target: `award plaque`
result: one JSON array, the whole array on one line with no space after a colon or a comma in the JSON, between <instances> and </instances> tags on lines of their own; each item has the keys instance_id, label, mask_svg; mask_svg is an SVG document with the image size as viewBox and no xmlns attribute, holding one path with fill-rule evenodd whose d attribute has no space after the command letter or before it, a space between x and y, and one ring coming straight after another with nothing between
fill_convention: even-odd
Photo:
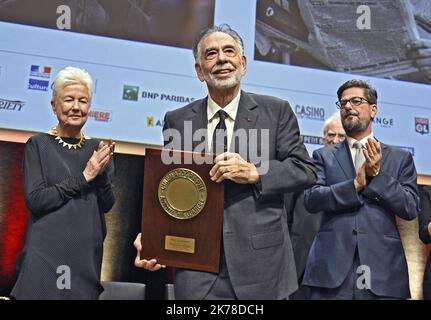
<instances>
[{"instance_id":1,"label":"award plaque","mask_svg":"<svg viewBox=\"0 0 431 320\"><path fill-rule=\"evenodd\" d=\"M157 259L158 263L169 266L217 273L219 269L220 247L221 238L224 196L224 184L212 182L208 173L213 166L213 156L190 152L152 149L146 148L145 160L142 220L142 241L141 259ZM202 161L204 155L209 161Z\"/></svg>"}]
</instances>

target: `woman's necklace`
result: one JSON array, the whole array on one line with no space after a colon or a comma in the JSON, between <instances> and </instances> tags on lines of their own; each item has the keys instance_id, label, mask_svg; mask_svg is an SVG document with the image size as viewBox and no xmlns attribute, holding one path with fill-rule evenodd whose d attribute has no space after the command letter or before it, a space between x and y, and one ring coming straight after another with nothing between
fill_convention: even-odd
<instances>
[{"instance_id":1,"label":"woman's necklace","mask_svg":"<svg viewBox=\"0 0 431 320\"><path fill-rule=\"evenodd\" d=\"M65 142L58 134L57 128L55 127L54 127L47 132L55 137L55 140L61 145L70 149L74 148L75 150L78 148L82 148L83 144L84 144L86 139L84 134L81 131L80 138L80 139L78 143L73 144Z\"/></svg>"}]
</instances>

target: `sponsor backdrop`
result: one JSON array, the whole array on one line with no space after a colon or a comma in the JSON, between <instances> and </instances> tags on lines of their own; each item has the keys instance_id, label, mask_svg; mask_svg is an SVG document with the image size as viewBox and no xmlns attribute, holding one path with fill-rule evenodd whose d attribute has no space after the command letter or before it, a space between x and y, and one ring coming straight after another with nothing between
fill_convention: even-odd
<instances>
[{"instance_id":1,"label":"sponsor backdrop","mask_svg":"<svg viewBox=\"0 0 431 320\"><path fill-rule=\"evenodd\" d=\"M89 71L95 81L93 102L89 119L84 131L88 135L99 138L109 138L148 145L161 145L163 120L165 112L179 107L206 95L206 87L195 77L193 56L190 49L179 46L163 45L162 41L145 42L55 29L0 21L0 128L39 132L45 132L57 123L49 105L54 77L59 70L69 65L81 67ZM361 76L254 60L256 1L239 1L217 0L213 8L215 24L228 23L242 35L245 43L245 54L248 58L248 72L243 81L243 90L276 96L289 101L296 115L309 152L323 145L321 137L324 120L337 110L335 105L337 88L345 81L354 77L368 80L377 88L379 95L379 112L374 124L374 132L380 141L409 150L413 155L419 173L431 175L429 119L431 119L431 92L429 84L424 84Z\"/></svg>"}]
</instances>

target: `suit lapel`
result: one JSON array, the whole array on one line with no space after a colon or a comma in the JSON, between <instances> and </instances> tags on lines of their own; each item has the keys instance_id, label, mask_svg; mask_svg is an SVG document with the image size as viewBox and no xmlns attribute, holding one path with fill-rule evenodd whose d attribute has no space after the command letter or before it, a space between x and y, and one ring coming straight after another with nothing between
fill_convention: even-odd
<instances>
[{"instance_id":1,"label":"suit lapel","mask_svg":"<svg viewBox=\"0 0 431 320\"><path fill-rule=\"evenodd\" d=\"M333 153L334 153L335 158L338 162L346 177L349 179L356 177L355 169L353 163L349 146L346 138L342 143L334 147Z\"/></svg>"},{"instance_id":2,"label":"suit lapel","mask_svg":"<svg viewBox=\"0 0 431 320\"><path fill-rule=\"evenodd\" d=\"M243 91L241 91L241 94L234 126L234 133L239 129L245 129L248 136L248 130L254 128L258 117L258 105L251 96ZM229 152L239 152L238 146L231 141L230 148ZM235 145L235 150L231 150L233 145Z\"/></svg>"},{"instance_id":3,"label":"suit lapel","mask_svg":"<svg viewBox=\"0 0 431 320\"><path fill-rule=\"evenodd\" d=\"M193 135L199 129L203 129L203 136L201 136L201 140L197 140L193 139L192 146L195 151L196 146L204 141L208 141L207 138L207 126L208 122L207 115L207 97L197 102L192 108L190 118L187 120L192 121L193 129ZM204 148L207 149L208 145Z\"/></svg>"},{"instance_id":4,"label":"suit lapel","mask_svg":"<svg viewBox=\"0 0 431 320\"><path fill-rule=\"evenodd\" d=\"M388 151L388 146L386 144L380 143L381 147L382 156L381 165L380 167L382 168L386 160Z\"/></svg>"},{"instance_id":5,"label":"suit lapel","mask_svg":"<svg viewBox=\"0 0 431 320\"><path fill-rule=\"evenodd\" d=\"M346 138L344 142L334 147L333 153L335 157L343 171L345 175L348 179L355 178L356 174L351 155L350 149ZM388 148L386 144L381 143L382 158L381 163L381 167L383 167L387 157Z\"/></svg>"}]
</instances>

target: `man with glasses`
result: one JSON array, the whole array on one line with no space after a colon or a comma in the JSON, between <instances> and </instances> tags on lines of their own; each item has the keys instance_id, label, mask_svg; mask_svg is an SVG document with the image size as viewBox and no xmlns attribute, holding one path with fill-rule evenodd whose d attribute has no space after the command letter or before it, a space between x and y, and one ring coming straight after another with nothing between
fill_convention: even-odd
<instances>
[{"instance_id":1,"label":"man with glasses","mask_svg":"<svg viewBox=\"0 0 431 320\"><path fill-rule=\"evenodd\" d=\"M320 228L312 245L305 270L303 285L311 286L311 299L405 299L410 297L407 264L396 222L395 215L407 220L413 220L418 214L419 200L414 162L409 152L380 143L373 137L372 122L377 112L377 91L366 82L361 80L349 80L338 89L338 102L342 123L348 137L343 143L316 150L313 154L313 159L317 169L318 179L316 185L305 191L305 207L311 212L324 211Z\"/></svg>"}]
</instances>

